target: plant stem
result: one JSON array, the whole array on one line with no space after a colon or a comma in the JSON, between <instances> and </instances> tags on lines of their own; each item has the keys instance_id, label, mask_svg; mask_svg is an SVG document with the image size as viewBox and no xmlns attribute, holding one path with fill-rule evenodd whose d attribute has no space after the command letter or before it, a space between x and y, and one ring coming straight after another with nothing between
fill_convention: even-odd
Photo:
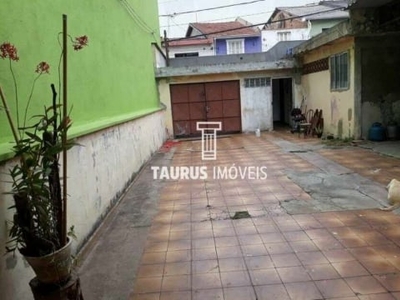
<instances>
[{"instance_id":1,"label":"plant stem","mask_svg":"<svg viewBox=\"0 0 400 300\"><path fill-rule=\"evenodd\" d=\"M16 111L17 125L18 131L20 127L19 120L19 104L18 89L15 75L12 66L12 62L10 58L9 61L9 65L10 71L12 75L14 86L15 91L16 105Z\"/></svg>"},{"instance_id":2,"label":"plant stem","mask_svg":"<svg viewBox=\"0 0 400 300\"><path fill-rule=\"evenodd\" d=\"M19 137L18 133L16 129L13 121L8 107L7 102L4 95L1 86L0 88L0 96L6 113L8 120L10 126L16 143L18 144L19 142Z\"/></svg>"},{"instance_id":3,"label":"plant stem","mask_svg":"<svg viewBox=\"0 0 400 300\"><path fill-rule=\"evenodd\" d=\"M30 105L31 100L33 95L34 89L36 82L42 74L43 73L39 73L39 75L34 79L31 90L26 107L25 108L24 119L23 128L27 127L26 126L26 121L28 109Z\"/></svg>"}]
</instances>

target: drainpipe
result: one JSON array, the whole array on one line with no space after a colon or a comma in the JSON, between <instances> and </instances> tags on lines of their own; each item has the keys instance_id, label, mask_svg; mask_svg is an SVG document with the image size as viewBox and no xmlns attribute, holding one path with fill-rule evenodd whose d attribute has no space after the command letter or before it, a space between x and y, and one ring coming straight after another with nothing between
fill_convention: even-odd
<instances>
[{"instance_id":1,"label":"drainpipe","mask_svg":"<svg viewBox=\"0 0 400 300\"><path fill-rule=\"evenodd\" d=\"M168 41L167 34L166 30L164 30L164 42L166 54L166 62L167 68L170 64L169 57L169 45Z\"/></svg>"}]
</instances>

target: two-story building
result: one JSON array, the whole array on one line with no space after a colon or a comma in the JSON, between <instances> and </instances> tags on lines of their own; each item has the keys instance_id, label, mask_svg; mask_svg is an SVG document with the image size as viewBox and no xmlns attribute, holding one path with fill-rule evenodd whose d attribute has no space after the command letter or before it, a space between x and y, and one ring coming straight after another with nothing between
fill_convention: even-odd
<instances>
[{"instance_id":1,"label":"two-story building","mask_svg":"<svg viewBox=\"0 0 400 300\"><path fill-rule=\"evenodd\" d=\"M262 29L262 51L267 51L280 41L307 40L316 35L349 18L349 14L348 11L344 10L348 5L348 1L338 0L333 1L323 1L302 6L286 7L277 7Z\"/></svg>"},{"instance_id":2,"label":"two-story building","mask_svg":"<svg viewBox=\"0 0 400 300\"><path fill-rule=\"evenodd\" d=\"M259 29L243 19L239 18L231 22L205 23L190 23L185 36L186 37L168 40L169 57L182 57L205 56L233 54L252 53L261 52L261 33Z\"/></svg>"}]
</instances>

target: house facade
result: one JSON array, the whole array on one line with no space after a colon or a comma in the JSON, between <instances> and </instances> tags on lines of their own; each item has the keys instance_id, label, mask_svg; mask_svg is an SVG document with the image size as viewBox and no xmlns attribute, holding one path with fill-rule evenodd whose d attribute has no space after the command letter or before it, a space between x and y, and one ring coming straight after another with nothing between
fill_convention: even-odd
<instances>
[{"instance_id":1,"label":"house facade","mask_svg":"<svg viewBox=\"0 0 400 300\"><path fill-rule=\"evenodd\" d=\"M341 23L307 41L293 49L301 67L301 83L298 89L301 93L298 105L302 105L308 109L323 109L325 133L330 133L340 138L368 138L369 129L375 121L386 125L392 122L400 122L400 93L397 70L400 66L400 60L397 54L400 50L400 44L398 40L400 33L400 24L397 17L400 11L400 7L397 1L377 0L372 4L364 0L358 0L350 6L350 20Z\"/></svg>"},{"instance_id":2,"label":"house facade","mask_svg":"<svg viewBox=\"0 0 400 300\"><path fill-rule=\"evenodd\" d=\"M218 133L223 134L242 132L253 132L257 130L273 130L275 120L290 124L290 113L295 95L294 87L294 61L286 56L286 49L295 45L283 45L273 53L242 54L191 58L179 58L171 59L168 67L157 69L157 75L160 97L166 108L166 126L171 137L184 137L197 136L201 133L196 130L196 123L200 121L222 122L222 130Z\"/></svg>"},{"instance_id":3,"label":"house facade","mask_svg":"<svg viewBox=\"0 0 400 300\"><path fill-rule=\"evenodd\" d=\"M51 104L50 82L58 86L57 64L60 58L59 33L62 29L62 14L68 14L68 32L72 37L86 35L89 39L89 46L78 52L68 49L68 99L70 104L72 125L69 138L75 138L79 145L68 151L68 228L73 225L78 239L73 242L74 253L81 249L111 208L115 205L142 166L162 144L165 138L164 111L160 103L155 78L155 52L150 51L152 44L159 42L154 34L159 32L157 1L153 0L147 1L145 6L136 1L119 1L99 3L95 0L58 2L47 0L35 2L25 0L20 2L5 2L0 13L0 43L11 42L18 50L19 62L12 62L18 85L20 111L23 111L28 100L32 83L35 77L35 65L44 60L50 64L50 74L43 74L37 82L28 116L43 113L43 106ZM7 208L13 205L12 198L4 193L11 191L9 171L17 161L11 151L13 139L4 111L0 109L0 248L3 252L8 239L9 221L13 219L13 211ZM15 256L2 256L0 260L0 298L11 300L28 299L32 297L28 282L35 276L17 252ZM0 74L2 88L9 104L11 113L16 117L16 107L14 87L8 61L0 59L1 69ZM19 20L17 27L14 20Z\"/></svg>"},{"instance_id":4,"label":"house facade","mask_svg":"<svg viewBox=\"0 0 400 300\"><path fill-rule=\"evenodd\" d=\"M261 52L261 35L260 30L241 18L237 18L236 21L230 22L206 23L190 23L185 36L186 37L168 40L168 50L170 58L179 57L222 55L232 54L253 53Z\"/></svg>"},{"instance_id":5,"label":"house facade","mask_svg":"<svg viewBox=\"0 0 400 300\"><path fill-rule=\"evenodd\" d=\"M341 9L347 8L347 1L339 0L334 1L321 1L318 3L310 4L302 6L288 7L277 7L267 22L262 29L262 51L267 51L272 48L275 44L281 41L300 40L307 40L327 29L349 18L349 12Z\"/></svg>"}]
</instances>

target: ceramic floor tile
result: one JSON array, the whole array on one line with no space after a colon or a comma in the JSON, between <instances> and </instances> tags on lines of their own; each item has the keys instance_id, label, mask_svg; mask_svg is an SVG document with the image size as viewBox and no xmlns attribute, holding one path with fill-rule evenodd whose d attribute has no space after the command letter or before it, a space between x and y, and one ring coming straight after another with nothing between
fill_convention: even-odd
<instances>
[{"instance_id":1,"label":"ceramic floor tile","mask_svg":"<svg viewBox=\"0 0 400 300\"><path fill-rule=\"evenodd\" d=\"M347 284L343 279L332 279L330 280L326 280L316 281L315 283L322 294L325 298L351 297L356 295L350 288Z\"/></svg>"},{"instance_id":2,"label":"ceramic floor tile","mask_svg":"<svg viewBox=\"0 0 400 300\"><path fill-rule=\"evenodd\" d=\"M205 274L193 274L192 277L192 289L194 290L209 289L217 288L221 288L222 286L219 273L209 273Z\"/></svg>"},{"instance_id":3,"label":"ceramic floor tile","mask_svg":"<svg viewBox=\"0 0 400 300\"><path fill-rule=\"evenodd\" d=\"M189 275L172 275L170 276L164 276L162 282L162 286L161 290L162 292L167 291L187 291L191 290L191 276Z\"/></svg>"},{"instance_id":4,"label":"ceramic floor tile","mask_svg":"<svg viewBox=\"0 0 400 300\"><path fill-rule=\"evenodd\" d=\"M215 248L203 248L201 249L193 249L192 252L192 259L195 260L206 260L215 259L217 258L217 254L215 250ZM221 249L220 247L219 249Z\"/></svg>"},{"instance_id":5,"label":"ceramic floor tile","mask_svg":"<svg viewBox=\"0 0 400 300\"><path fill-rule=\"evenodd\" d=\"M381 274L394 273L399 271L398 269L394 267L391 263L382 257L380 257L374 260L370 260L362 261L361 263L370 273L374 275L377 274Z\"/></svg>"},{"instance_id":6,"label":"ceramic floor tile","mask_svg":"<svg viewBox=\"0 0 400 300\"><path fill-rule=\"evenodd\" d=\"M290 299L285 287L283 284L272 284L274 285L256 286L255 289L257 296L257 300L266 300L275 299L284 300L288 300Z\"/></svg>"},{"instance_id":7,"label":"ceramic floor tile","mask_svg":"<svg viewBox=\"0 0 400 300\"><path fill-rule=\"evenodd\" d=\"M161 291L161 287L162 277L149 277L145 278L138 278L136 279L134 289L133 288L134 293L152 293Z\"/></svg>"},{"instance_id":8,"label":"ceramic floor tile","mask_svg":"<svg viewBox=\"0 0 400 300\"><path fill-rule=\"evenodd\" d=\"M266 249L264 244L261 244L257 245L245 245L240 248L242 248L242 252L244 257L257 256L263 256L268 255L268 251Z\"/></svg>"},{"instance_id":9,"label":"ceramic floor tile","mask_svg":"<svg viewBox=\"0 0 400 300\"><path fill-rule=\"evenodd\" d=\"M186 275L191 274L191 262L178 262L176 263L166 263L164 269L164 275L168 276L173 275Z\"/></svg>"},{"instance_id":10,"label":"ceramic floor tile","mask_svg":"<svg viewBox=\"0 0 400 300\"><path fill-rule=\"evenodd\" d=\"M180 291L170 292L166 292L162 291L160 296L160 300L190 300L192 299L191 295L191 291Z\"/></svg>"},{"instance_id":11,"label":"ceramic floor tile","mask_svg":"<svg viewBox=\"0 0 400 300\"><path fill-rule=\"evenodd\" d=\"M305 252L297 253L297 255L299 259L302 263L304 265L308 265L325 264L329 263L328 261L322 253L323 252L318 251L315 251L311 252Z\"/></svg>"},{"instance_id":12,"label":"ceramic floor tile","mask_svg":"<svg viewBox=\"0 0 400 300\"><path fill-rule=\"evenodd\" d=\"M342 277L351 277L369 275L369 272L357 261L347 261L349 262L344 262L332 263L332 265L336 270Z\"/></svg>"},{"instance_id":13,"label":"ceramic floor tile","mask_svg":"<svg viewBox=\"0 0 400 300\"><path fill-rule=\"evenodd\" d=\"M389 274L376 275L375 277L388 291L393 292L400 292L400 274L398 271L397 273Z\"/></svg>"},{"instance_id":14,"label":"ceramic floor tile","mask_svg":"<svg viewBox=\"0 0 400 300\"><path fill-rule=\"evenodd\" d=\"M299 260L295 254L287 253L289 254L279 254L271 255L271 258L276 268L283 267L300 266L301 264L300 260Z\"/></svg>"},{"instance_id":15,"label":"ceramic floor tile","mask_svg":"<svg viewBox=\"0 0 400 300\"><path fill-rule=\"evenodd\" d=\"M355 259L351 254L349 250L347 249L332 249L334 250L329 250L323 251L324 256L332 263L339 262L354 261Z\"/></svg>"},{"instance_id":16,"label":"ceramic floor tile","mask_svg":"<svg viewBox=\"0 0 400 300\"><path fill-rule=\"evenodd\" d=\"M191 259L191 250L178 250L176 251L167 251L166 254L166 261L167 263L180 262L190 261Z\"/></svg>"},{"instance_id":17,"label":"ceramic floor tile","mask_svg":"<svg viewBox=\"0 0 400 300\"><path fill-rule=\"evenodd\" d=\"M160 300L160 294L158 291L157 293L153 293L137 294L132 294L129 298L129 300Z\"/></svg>"},{"instance_id":18,"label":"ceramic floor tile","mask_svg":"<svg viewBox=\"0 0 400 300\"><path fill-rule=\"evenodd\" d=\"M304 267L300 266L296 266L298 267L292 267L278 268L276 269L283 283L299 282L310 281L311 281L311 279L307 271Z\"/></svg>"},{"instance_id":19,"label":"ceramic floor tile","mask_svg":"<svg viewBox=\"0 0 400 300\"><path fill-rule=\"evenodd\" d=\"M294 252L304 252L313 251L317 251L318 249L314 243L310 240L308 241L299 241L289 242L290 245Z\"/></svg>"},{"instance_id":20,"label":"ceramic floor tile","mask_svg":"<svg viewBox=\"0 0 400 300\"><path fill-rule=\"evenodd\" d=\"M224 288L228 287L232 287L247 286L251 285L251 282L247 271L233 271L231 272L222 272L220 273L222 285Z\"/></svg>"},{"instance_id":21,"label":"ceramic floor tile","mask_svg":"<svg viewBox=\"0 0 400 300\"><path fill-rule=\"evenodd\" d=\"M224 298L223 289L206 289L202 290L194 290L192 293L192 300L206 300L204 299L211 300L224 300Z\"/></svg>"},{"instance_id":22,"label":"ceramic floor tile","mask_svg":"<svg viewBox=\"0 0 400 300\"><path fill-rule=\"evenodd\" d=\"M253 270L262 269L273 268L274 266L270 256L257 256L253 257L245 257L245 259L246 265L249 270Z\"/></svg>"},{"instance_id":23,"label":"ceramic floor tile","mask_svg":"<svg viewBox=\"0 0 400 300\"><path fill-rule=\"evenodd\" d=\"M234 246L230 247L221 247L217 248L217 254L219 259L226 258L238 257L242 257L242 251L240 246Z\"/></svg>"},{"instance_id":24,"label":"ceramic floor tile","mask_svg":"<svg viewBox=\"0 0 400 300\"><path fill-rule=\"evenodd\" d=\"M221 272L239 271L246 270L246 265L244 259L241 257L238 257L234 258L230 258L220 259L218 260L219 264L219 268Z\"/></svg>"},{"instance_id":25,"label":"ceramic floor tile","mask_svg":"<svg viewBox=\"0 0 400 300\"><path fill-rule=\"evenodd\" d=\"M373 294L386 292L386 289L372 276L361 276L363 277L359 277L347 278L345 279L347 283L355 293L363 295L369 294Z\"/></svg>"},{"instance_id":26,"label":"ceramic floor tile","mask_svg":"<svg viewBox=\"0 0 400 300\"><path fill-rule=\"evenodd\" d=\"M251 270L250 273L251 281L252 285L256 285L254 286L261 285L274 284L281 283L281 280L277 272L274 268L269 268L271 269L267 269Z\"/></svg>"},{"instance_id":27,"label":"ceramic floor tile","mask_svg":"<svg viewBox=\"0 0 400 300\"><path fill-rule=\"evenodd\" d=\"M283 243L267 243L266 242L265 247L270 255L276 254L293 253L294 251L290 245L290 244L286 242L281 242Z\"/></svg>"},{"instance_id":28,"label":"ceramic floor tile","mask_svg":"<svg viewBox=\"0 0 400 300\"><path fill-rule=\"evenodd\" d=\"M322 280L335 279L340 278L340 276L333 266L329 264L321 264L319 265L310 265L306 268L309 274L313 280L317 281L318 280Z\"/></svg>"},{"instance_id":29,"label":"ceramic floor tile","mask_svg":"<svg viewBox=\"0 0 400 300\"><path fill-rule=\"evenodd\" d=\"M323 298L321 294L313 282L297 282L295 283L286 283L285 286L287 291L291 298L291 299L300 300L321 299Z\"/></svg>"},{"instance_id":30,"label":"ceramic floor tile","mask_svg":"<svg viewBox=\"0 0 400 300\"><path fill-rule=\"evenodd\" d=\"M137 275L138 278L145 277L159 277L163 275L164 268L164 264L152 264L146 265L142 264L139 268Z\"/></svg>"},{"instance_id":31,"label":"ceramic floor tile","mask_svg":"<svg viewBox=\"0 0 400 300\"><path fill-rule=\"evenodd\" d=\"M283 234L286 240L290 242L305 241L310 241L310 239L307 234L303 231L290 231L286 232L283 232Z\"/></svg>"},{"instance_id":32,"label":"ceramic floor tile","mask_svg":"<svg viewBox=\"0 0 400 300\"><path fill-rule=\"evenodd\" d=\"M224 288L224 299L227 300L241 300L245 299L248 300L258 300L255 295L254 290L251 286L240 287Z\"/></svg>"},{"instance_id":33,"label":"ceramic floor tile","mask_svg":"<svg viewBox=\"0 0 400 300\"><path fill-rule=\"evenodd\" d=\"M195 260L191 262L192 264L192 270L191 268L192 274L209 273L214 273L219 272L219 264L217 259L213 259L211 260Z\"/></svg>"}]
</instances>

